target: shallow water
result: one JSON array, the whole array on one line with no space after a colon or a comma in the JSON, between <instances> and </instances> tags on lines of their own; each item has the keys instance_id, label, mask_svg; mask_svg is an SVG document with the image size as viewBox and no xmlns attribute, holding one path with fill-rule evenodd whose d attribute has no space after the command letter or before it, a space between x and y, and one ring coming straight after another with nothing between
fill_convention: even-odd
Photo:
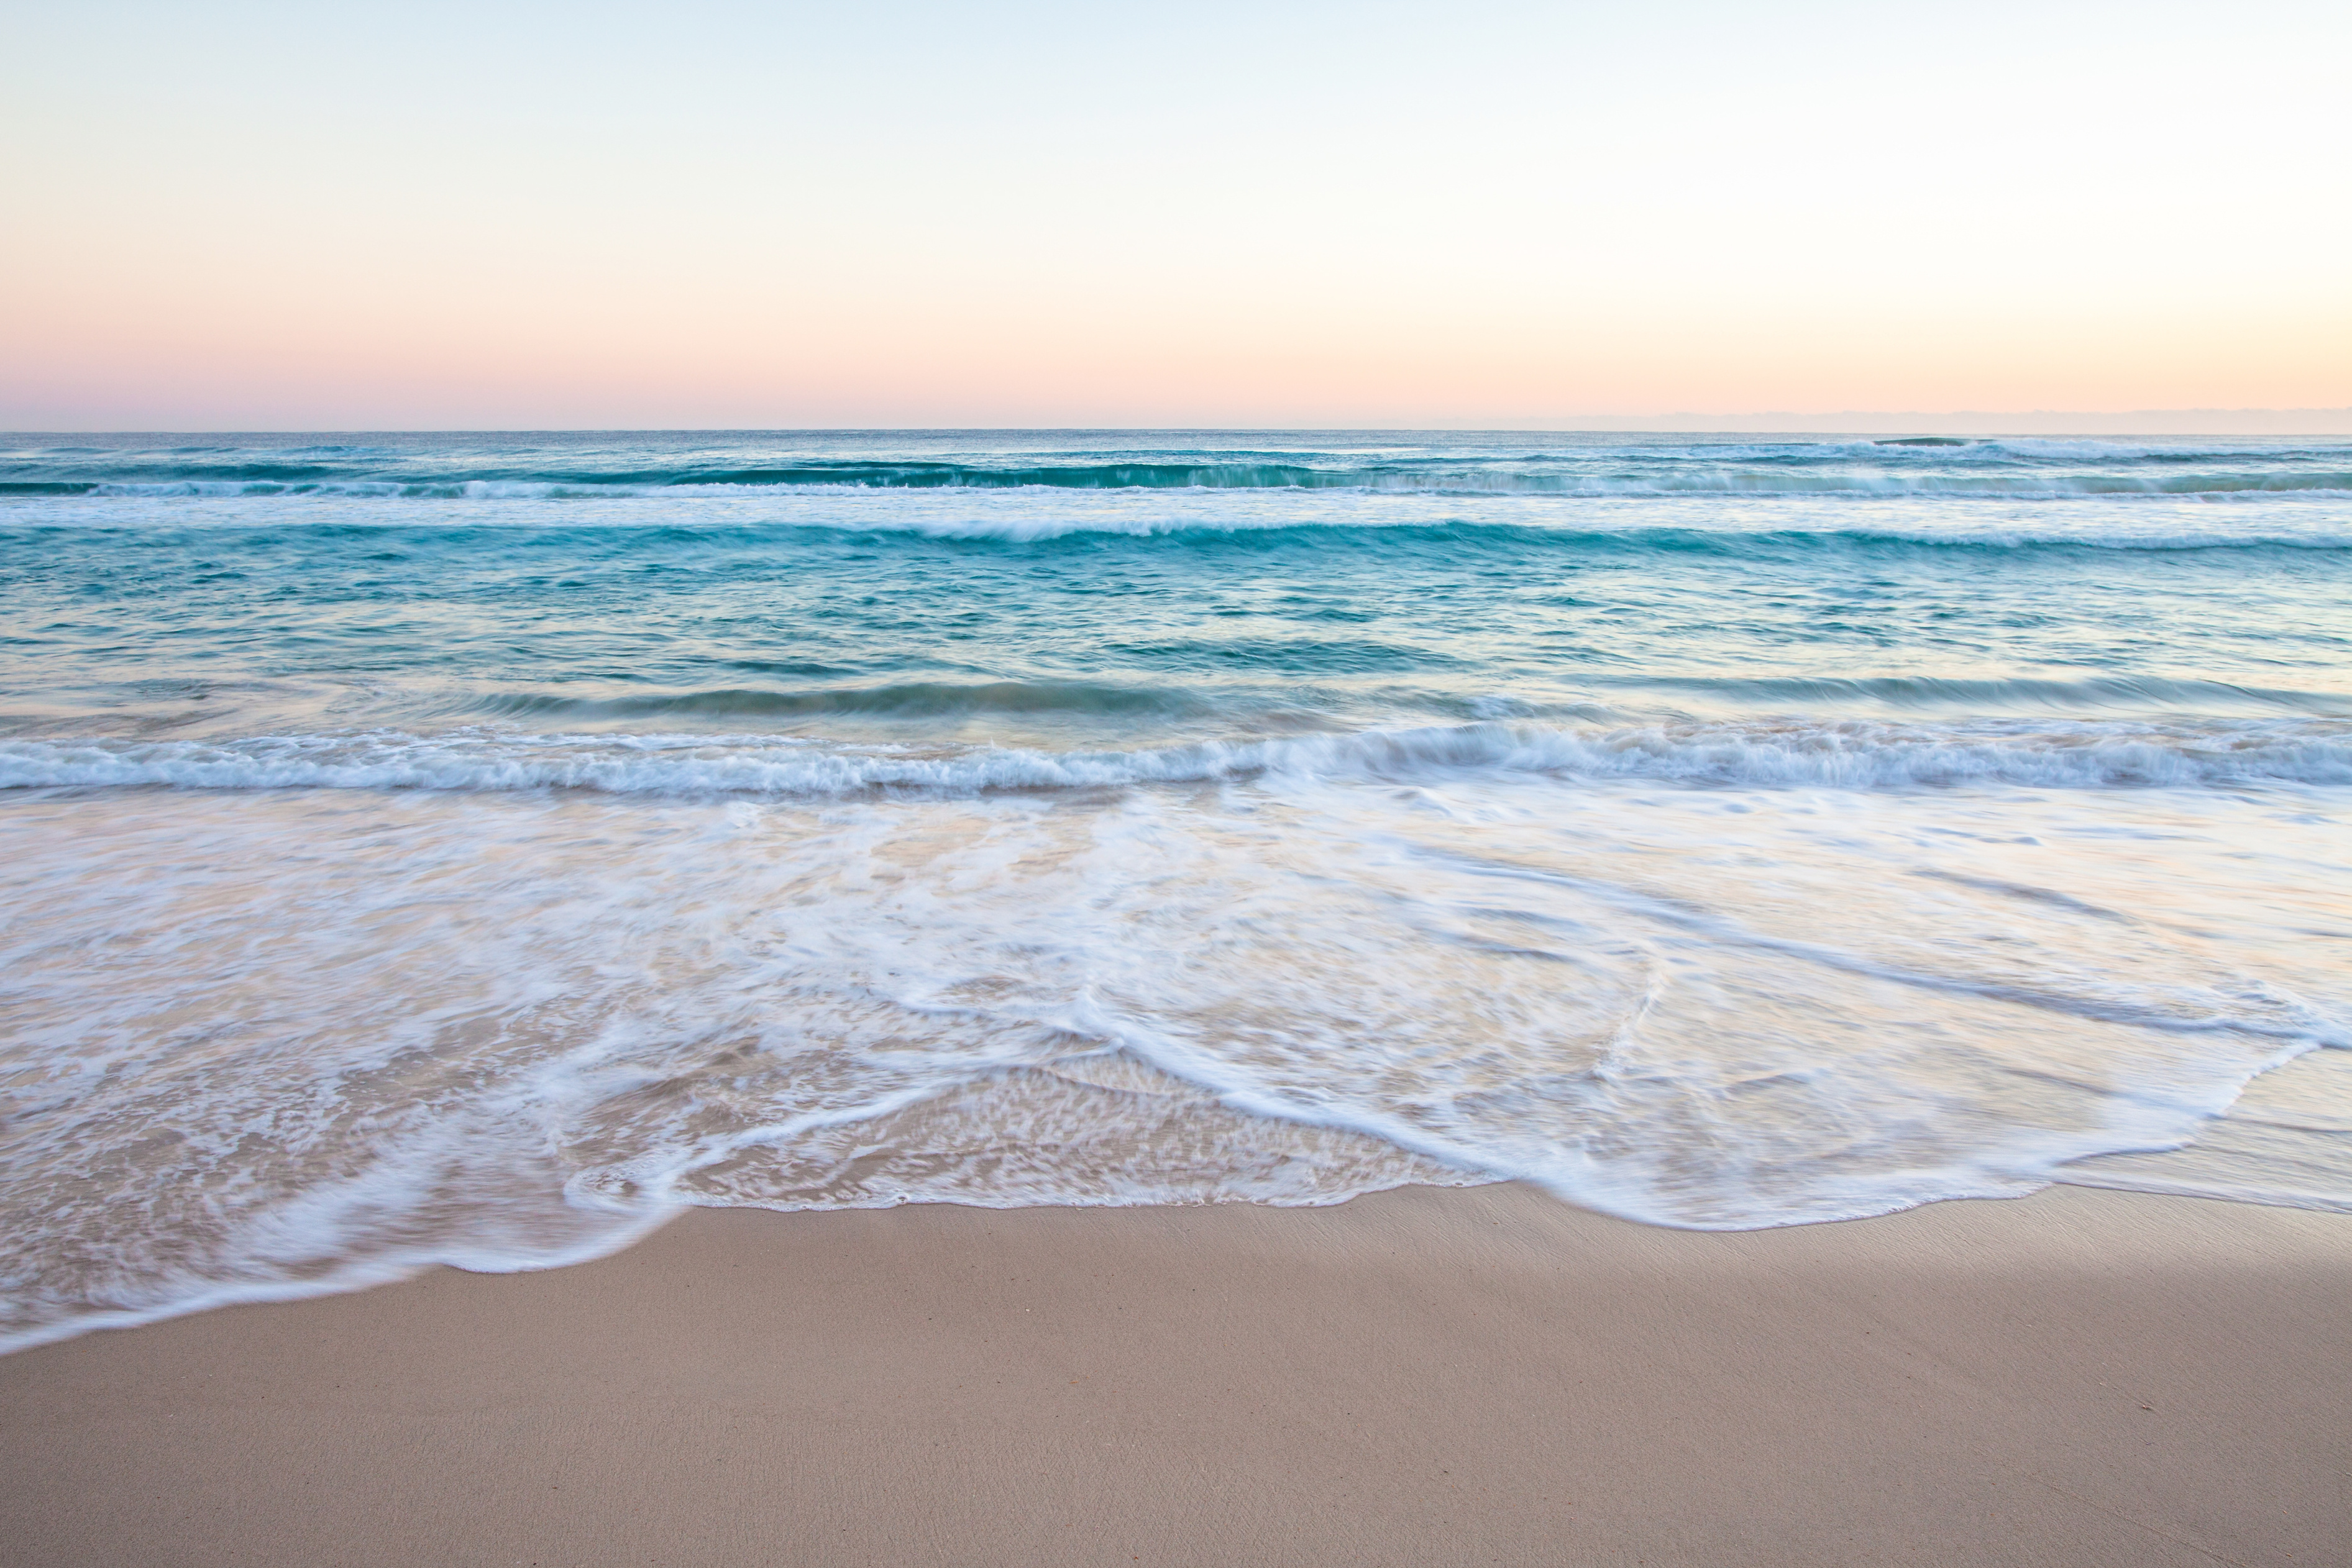
<instances>
[{"instance_id":1,"label":"shallow water","mask_svg":"<svg viewBox=\"0 0 2352 1568\"><path fill-rule=\"evenodd\" d=\"M2352 442L1885 442L1267 434L12 438L0 452L0 990L6 1332L18 1343L218 1301L347 1287L434 1260L520 1268L610 1249L686 1204L1327 1202L1396 1183L1534 1179L1572 1201L1657 1224L1739 1228L1839 1218L2064 1180L2352 1209Z\"/></svg>"}]
</instances>

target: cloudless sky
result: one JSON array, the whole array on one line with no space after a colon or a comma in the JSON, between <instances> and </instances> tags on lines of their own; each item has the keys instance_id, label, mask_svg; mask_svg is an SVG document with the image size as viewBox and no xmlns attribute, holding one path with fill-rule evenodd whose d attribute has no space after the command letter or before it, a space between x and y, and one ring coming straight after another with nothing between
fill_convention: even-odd
<instances>
[{"instance_id":1,"label":"cloudless sky","mask_svg":"<svg viewBox=\"0 0 2352 1568\"><path fill-rule=\"evenodd\" d=\"M16 1L0 15L0 425L22 428L1575 423L1577 417L1677 412L2338 407L2352 402L2352 4L948 4L382 5Z\"/></svg>"}]
</instances>

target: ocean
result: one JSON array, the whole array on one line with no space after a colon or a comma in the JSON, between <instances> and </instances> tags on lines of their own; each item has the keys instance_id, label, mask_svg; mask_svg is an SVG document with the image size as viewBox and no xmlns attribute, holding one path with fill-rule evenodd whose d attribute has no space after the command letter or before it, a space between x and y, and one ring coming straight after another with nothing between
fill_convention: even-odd
<instances>
[{"instance_id":1,"label":"ocean","mask_svg":"<svg viewBox=\"0 0 2352 1568\"><path fill-rule=\"evenodd\" d=\"M0 1345L229 1302L352 1289L441 1261L485 1270L545 1267L619 1249L688 1206L1329 1204L1390 1186L1521 1180L1627 1219L1712 1229L1787 1226L2072 1183L2352 1211L2352 440L2105 440L1137 431L0 437Z\"/></svg>"}]
</instances>

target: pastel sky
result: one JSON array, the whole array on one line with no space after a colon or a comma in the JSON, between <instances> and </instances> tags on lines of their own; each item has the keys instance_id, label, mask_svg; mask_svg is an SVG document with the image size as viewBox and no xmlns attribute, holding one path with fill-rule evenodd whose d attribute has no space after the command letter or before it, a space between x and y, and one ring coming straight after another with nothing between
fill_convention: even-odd
<instances>
[{"instance_id":1,"label":"pastel sky","mask_svg":"<svg viewBox=\"0 0 2352 1568\"><path fill-rule=\"evenodd\" d=\"M0 15L0 425L20 429L1540 424L1672 413L2343 407L2352 399L2352 5L2324 3L1619 4L249 4L81 0Z\"/></svg>"}]
</instances>

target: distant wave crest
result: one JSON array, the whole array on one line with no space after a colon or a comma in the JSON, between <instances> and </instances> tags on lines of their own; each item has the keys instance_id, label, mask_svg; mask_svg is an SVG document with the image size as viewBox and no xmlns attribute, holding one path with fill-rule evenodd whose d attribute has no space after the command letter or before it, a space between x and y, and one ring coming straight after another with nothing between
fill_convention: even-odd
<instances>
[{"instance_id":1,"label":"distant wave crest","mask_svg":"<svg viewBox=\"0 0 2352 1568\"><path fill-rule=\"evenodd\" d=\"M354 498L576 499L687 492L757 492L820 486L854 489L1262 490L1345 490L1409 494L1589 497L1973 497L2029 500L2140 496L2184 497L2295 494L2352 494L2352 469L2057 472L1913 472L1897 469L1828 470L1727 464L1609 474L1541 472L1502 467L1323 467L1287 464L1167 463L1014 467L927 464L844 464L768 469L430 478L319 477L235 473L132 479L0 479L0 494L211 497L320 496Z\"/></svg>"},{"instance_id":2,"label":"distant wave crest","mask_svg":"<svg viewBox=\"0 0 2352 1568\"><path fill-rule=\"evenodd\" d=\"M1874 440L1640 441L1622 445L1564 444L1538 436L1379 445L1310 438L1205 445L1196 436L1155 446L1071 446L1044 432L1006 441L964 440L926 450L887 437L849 449L829 437L759 437L722 443L615 437L587 444L541 436L454 445L229 444L0 449L0 495L128 497L302 497L537 499L705 493L747 495L812 488L908 490L1326 490L1472 496L1983 497L2046 500L2082 497L2352 494L2352 446L2343 443L2121 442L1912 436Z\"/></svg>"}]
</instances>

